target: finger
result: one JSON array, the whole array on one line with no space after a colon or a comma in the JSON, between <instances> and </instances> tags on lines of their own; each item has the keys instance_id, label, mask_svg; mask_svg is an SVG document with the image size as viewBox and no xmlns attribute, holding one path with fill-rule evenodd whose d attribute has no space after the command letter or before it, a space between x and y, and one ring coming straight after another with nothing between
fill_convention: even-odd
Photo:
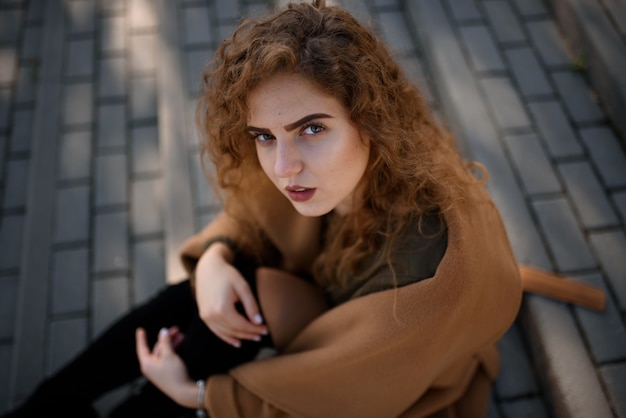
<instances>
[{"instance_id":1,"label":"finger","mask_svg":"<svg viewBox=\"0 0 626 418\"><path fill-rule=\"evenodd\" d=\"M226 334L222 332L214 330L212 330L216 336L222 340L226 343L239 349L241 345L241 341Z\"/></svg>"},{"instance_id":2,"label":"finger","mask_svg":"<svg viewBox=\"0 0 626 418\"><path fill-rule=\"evenodd\" d=\"M157 344L158 348L161 354L169 354L173 352L168 328L160 328ZM155 347L156 352L157 347Z\"/></svg>"},{"instance_id":3,"label":"finger","mask_svg":"<svg viewBox=\"0 0 626 418\"><path fill-rule=\"evenodd\" d=\"M136 328L136 353L141 364L151 356L151 352L148 346L145 330L142 328Z\"/></svg>"},{"instance_id":4,"label":"finger","mask_svg":"<svg viewBox=\"0 0 626 418\"><path fill-rule=\"evenodd\" d=\"M240 286L235 289L240 300L243 306L245 311L248 318L253 324L260 325L263 323L263 319L261 314L260 314L258 305L255 298L252 293L250 288L245 282L245 285Z\"/></svg>"}]
</instances>

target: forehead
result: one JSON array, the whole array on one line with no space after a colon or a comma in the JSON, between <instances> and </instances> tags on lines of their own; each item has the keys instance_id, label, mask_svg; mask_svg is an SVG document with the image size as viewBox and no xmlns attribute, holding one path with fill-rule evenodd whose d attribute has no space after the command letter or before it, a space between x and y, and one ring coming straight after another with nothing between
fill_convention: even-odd
<instances>
[{"instance_id":1,"label":"forehead","mask_svg":"<svg viewBox=\"0 0 626 418\"><path fill-rule=\"evenodd\" d=\"M332 113L336 116L347 116L347 112L338 100L324 92L304 77L296 74L279 74L267 80L251 91L247 99L249 112L247 121L253 124L262 122L266 123L274 120L288 123L306 114L323 112L324 113Z\"/></svg>"}]
</instances>

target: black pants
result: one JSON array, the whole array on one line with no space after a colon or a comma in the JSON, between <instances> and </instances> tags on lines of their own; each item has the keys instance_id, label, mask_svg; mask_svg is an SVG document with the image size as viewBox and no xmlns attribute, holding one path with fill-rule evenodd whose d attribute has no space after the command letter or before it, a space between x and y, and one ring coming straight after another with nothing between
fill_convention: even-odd
<instances>
[{"instance_id":1,"label":"black pants","mask_svg":"<svg viewBox=\"0 0 626 418\"><path fill-rule=\"evenodd\" d=\"M168 286L148 302L136 308L121 318L91 344L77 357L57 373L44 381L22 407L7 417L46 417L50 416L81 417L97 417L91 405L99 397L109 391L132 381L141 375L135 348L135 330L139 327L145 328L150 346L155 344L159 330L164 327L177 326L186 336L176 350L186 366L192 380L205 379L214 373L223 373L235 366L254 359L261 347L271 345L269 337L265 337L261 342L243 341L239 349L224 342L212 333L199 317L196 303L188 280L179 284ZM110 417L171 417L194 416L195 411L179 406L147 381L138 391L115 408ZM244 273L256 296L252 270Z\"/></svg>"}]
</instances>

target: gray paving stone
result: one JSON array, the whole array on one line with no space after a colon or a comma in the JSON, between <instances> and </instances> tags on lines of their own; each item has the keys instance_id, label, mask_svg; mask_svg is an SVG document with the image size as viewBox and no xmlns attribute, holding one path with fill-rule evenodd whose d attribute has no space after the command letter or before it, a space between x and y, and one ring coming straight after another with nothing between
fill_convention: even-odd
<instances>
[{"instance_id":1,"label":"gray paving stone","mask_svg":"<svg viewBox=\"0 0 626 418\"><path fill-rule=\"evenodd\" d=\"M96 176L95 203L96 207L116 205L124 205L128 204L127 189L128 175L126 155L120 154L102 155L96 158Z\"/></svg>"},{"instance_id":2,"label":"gray paving stone","mask_svg":"<svg viewBox=\"0 0 626 418\"><path fill-rule=\"evenodd\" d=\"M19 68L15 94L15 104L29 104L34 102L39 69L38 65L39 64L32 60L22 64Z\"/></svg>"},{"instance_id":3,"label":"gray paving stone","mask_svg":"<svg viewBox=\"0 0 626 418\"><path fill-rule=\"evenodd\" d=\"M553 90L548 79L535 54L531 48L520 48L516 49L510 49L505 52L515 79L522 95L526 97L538 95L553 95Z\"/></svg>"},{"instance_id":4,"label":"gray paving stone","mask_svg":"<svg viewBox=\"0 0 626 418\"><path fill-rule=\"evenodd\" d=\"M626 192L617 192L612 195L612 198L615 204L623 222L626 223Z\"/></svg>"},{"instance_id":5,"label":"gray paving stone","mask_svg":"<svg viewBox=\"0 0 626 418\"><path fill-rule=\"evenodd\" d=\"M13 48L2 47L0 50L0 86L4 85L8 85L12 84L16 80L17 74L18 59L16 50Z\"/></svg>"},{"instance_id":6,"label":"gray paving stone","mask_svg":"<svg viewBox=\"0 0 626 418\"><path fill-rule=\"evenodd\" d=\"M119 104L103 104L98 107L97 149L125 149L127 144L126 137L126 118L127 112L125 103Z\"/></svg>"},{"instance_id":7,"label":"gray paving stone","mask_svg":"<svg viewBox=\"0 0 626 418\"><path fill-rule=\"evenodd\" d=\"M373 15L368 6L361 0L341 0L341 6L350 12L356 19L365 24L371 26L374 20Z\"/></svg>"},{"instance_id":8,"label":"gray paving stone","mask_svg":"<svg viewBox=\"0 0 626 418\"><path fill-rule=\"evenodd\" d=\"M197 45L208 46L212 44L213 40L211 34L211 22L209 18L209 8L205 6L195 6L184 8L182 17L183 21L182 25L184 32L183 41L186 46Z\"/></svg>"},{"instance_id":9,"label":"gray paving stone","mask_svg":"<svg viewBox=\"0 0 626 418\"><path fill-rule=\"evenodd\" d=\"M17 269L20 267L21 259L21 250L23 238L24 215L4 215L0 224L0 248L3 248L0 252L0 270L7 269Z\"/></svg>"},{"instance_id":10,"label":"gray paving stone","mask_svg":"<svg viewBox=\"0 0 626 418\"><path fill-rule=\"evenodd\" d=\"M62 115L64 124L65 126L76 125L90 125L93 121L93 87L92 83L77 83L75 84L70 84L65 86L65 94L63 111Z\"/></svg>"},{"instance_id":11,"label":"gray paving stone","mask_svg":"<svg viewBox=\"0 0 626 418\"><path fill-rule=\"evenodd\" d=\"M189 51L185 53L187 68L187 87L190 94L195 97L196 96L202 81L201 78L204 67L211 58L213 54L212 49L208 48Z\"/></svg>"},{"instance_id":12,"label":"gray paving stone","mask_svg":"<svg viewBox=\"0 0 626 418\"><path fill-rule=\"evenodd\" d=\"M20 53L20 58L23 60L35 60L39 59L40 55L41 41L42 32L40 26L27 26L24 30L23 38Z\"/></svg>"},{"instance_id":13,"label":"gray paving stone","mask_svg":"<svg viewBox=\"0 0 626 418\"><path fill-rule=\"evenodd\" d=\"M43 18L44 12L45 0L30 0L28 3L28 7L26 19L26 23L31 24L40 24Z\"/></svg>"},{"instance_id":14,"label":"gray paving stone","mask_svg":"<svg viewBox=\"0 0 626 418\"><path fill-rule=\"evenodd\" d=\"M221 23L217 25L218 39L218 43L227 38L231 37L237 27L237 24L233 21L226 21L226 23Z\"/></svg>"},{"instance_id":15,"label":"gray paving stone","mask_svg":"<svg viewBox=\"0 0 626 418\"><path fill-rule=\"evenodd\" d=\"M130 36L130 70L132 75L150 74L154 73L156 66L156 49L157 41L155 33L139 33Z\"/></svg>"},{"instance_id":16,"label":"gray paving stone","mask_svg":"<svg viewBox=\"0 0 626 418\"><path fill-rule=\"evenodd\" d=\"M567 201L559 198L560 199L542 200L533 201L532 205L536 213L559 271L565 272L580 269L593 268L596 266L596 262L585 240L585 238L578 225L574 215Z\"/></svg>"},{"instance_id":17,"label":"gray paving stone","mask_svg":"<svg viewBox=\"0 0 626 418\"><path fill-rule=\"evenodd\" d=\"M542 0L514 0L514 4L516 5L517 9L522 16L526 18L535 16L540 15L544 15L548 13L548 11L545 6Z\"/></svg>"},{"instance_id":18,"label":"gray paving stone","mask_svg":"<svg viewBox=\"0 0 626 418\"><path fill-rule=\"evenodd\" d=\"M517 323L512 326L500 340L498 344L501 355L502 367L500 374L495 384L495 390L499 399L511 399L531 394L540 393L536 383L529 355L526 351L522 334Z\"/></svg>"},{"instance_id":19,"label":"gray paving stone","mask_svg":"<svg viewBox=\"0 0 626 418\"><path fill-rule=\"evenodd\" d=\"M13 112L13 120L10 144L10 153L20 153L29 151L31 147L34 113L33 109L18 109Z\"/></svg>"},{"instance_id":20,"label":"gray paving stone","mask_svg":"<svg viewBox=\"0 0 626 418\"><path fill-rule=\"evenodd\" d=\"M108 0L104 2L100 2L98 6L102 13L111 14L122 14L125 10L126 4L126 0Z\"/></svg>"},{"instance_id":21,"label":"gray paving stone","mask_svg":"<svg viewBox=\"0 0 626 418\"><path fill-rule=\"evenodd\" d=\"M552 101L542 102L529 103L529 108L537 126L546 144L551 155L557 158L583 155L583 149L578 140L575 132L570 123L559 102Z\"/></svg>"},{"instance_id":22,"label":"gray paving stone","mask_svg":"<svg viewBox=\"0 0 626 418\"><path fill-rule=\"evenodd\" d=\"M194 190L194 195L196 199L196 208L199 209L216 207L219 203L217 197L212 193L212 189L207 178L202 170L200 158L198 153L195 153L191 159L192 175Z\"/></svg>"},{"instance_id":23,"label":"gray paving stone","mask_svg":"<svg viewBox=\"0 0 626 418\"><path fill-rule=\"evenodd\" d=\"M51 299L52 303L51 310L53 314L57 314L88 310L89 286L89 248L86 247L63 250L58 250L53 253L52 268L52 287L51 291L52 295Z\"/></svg>"},{"instance_id":24,"label":"gray paving stone","mask_svg":"<svg viewBox=\"0 0 626 418\"><path fill-rule=\"evenodd\" d=\"M547 418L551 416L551 413L547 410L545 405L540 398L536 397L526 399L520 399L515 401L502 403L502 408L505 418L525 418L529 417L536 418Z\"/></svg>"},{"instance_id":25,"label":"gray paving stone","mask_svg":"<svg viewBox=\"0 0 626 418\"><path fill-rule=\"evenodd\" d=\"M5 9L0 11L0 42L13 43L17 41L20 35L21 23L23 15L23 11L19 9Z\"/></svg>"},{"instance_id":26,"label":"gray paving stone","mask_svg":"<svg viewBox=\"0 0 626 418\"><path fill-rule=\"evenodd\" d=\"M580 135L591 157L605 184L609 187L617 187L626 185L626 158L624 151L612 130L608 127L594 127L580 130Z\"/></svg>"},{"instance_id":27,"label":"gray paving stone","mask_svg":"<svg viewBox=\"0 0 626 418\"><path fill-rule=\"evenodd\" d=\"M626 363L622 361L622 362L615 364L603 366L600 369L603 379L606 383L611 401L618 417L622 418L626 416L626 399L623 390L626 386Z\"/></svg>"},{"instance_id":28,"label":"gray paving stone","mask_svg":"<svg viewBox=\"0 0 626 418\"><path fill-rule=\"evenodd\" d=\"M133 249L133 262L134 270L133 284L134 304L136 305L145 302L152 297L167 284L165 280L164 253L163 244L161 240L149 240L135 243Z\"/></svg>"},{"instance_id":29,"label":"gray paving stone","mask_svg":"<svg viewBox=\"0 0 626 418\"><path fill-rule=\"evenodd\" d=\"M267 15L271 9L267 3L268 2L258 2L260 3L250 4L251 3L246 4L245 13L246 17L255 18L262 17ZM342 1L342 7L344 4ZM361 9L365 9L362 6Z\"/></svg>"},{"instance_id":30,"label":"gray paving stone","mask_svg":"<svg viewBox=\"0 0 626 418\"><path fill-rule=\"evenodd\" d=\"M96 214L95 219L95 231L93 271L97 273L113 271L125 270L129 267L128 244L128 215L124 212L116 212L114 213L108 213Z\"/></svg>"},{"instance_id":31,"label":"gray paving stone","mask_svg":"<svg viewBox=\"0 0 626 418\"><path fill-rule=\"evenodd\" d=\"M126 47L126 22L125 15L121 14L122 15L114 15L103 17L101 20L101 32L100 47L103 54L122 53Z\"/></svg>"},{"instance_id":32,"label":"gray paving stone","mask_svg":"<svg viewBox=\"0 0 626 418\"><path fill-rule=\"evenodd\" d=\"M410 82L417 86L424 100L431 105L432 108L436 107L435 98L431 85L431 81L426 75L421 61L414 55L404 57L398 60L399 64L405 73Z\"/></svg>"},{"instance_id":33,"label":"gray paving stone","mask_svg":"<svg viewBox=\"0 0 626 418\"><path fill-rule=\"evenodd\" d=\"M6 136L1 134L0 135L0 182L4 181L4 175L5 169L4 171L5 163L6 145L8 141Z\"/></svg>"},{"instance_id":34,"label":"gray paving stone","mask_svg":"<svg viewBox=\"0 0 626 418\"><path fill-rule=\"evenodd\" d=\"M553 78L556 86L569 113L575 122L580 123L598 122L604 120L605 117L602 111L592 98L590 89L586 84L581 74L569 71L565 72L553 73Z\"/></svg>"},{"instance_id":35,"label":"gray paving stone","mask_svg":"<svg viewBox=\"0 0 626 418\"><path fill-rule=\"evenodd\" d=\"M216 14L219 21L223 22L232 20L236 19L240 17L241 4L240 0L233 0L227 1L216 2L215 7Z\"/></svg>"},{"instance_id":36,"label":"gray paving stone","mask_svg":"<svg viewBox=\"0 0 626 418\"><path fill-rule=\"evenodd\" d=\"M22 159L18 160L9 160L6 165L7 170L6 179L3 202L3 209L15 209L24 208L26 204L26 195L27 191L25 186L28 184L29 166L29 159Z\"/></svg>"},{"instance_id":37,"label":"gray paving stone","mask_svg":"<svg viewBox=\"0 0 626 418\"><path fill-rule=\"evenodd\" d=\"M90 39L82 39L68 42L68 56L65 68L65 77L88 77L93 75L94 71L94 41Z\"/></svg>"},{"instance_id":38,"label":"gray paving stone","mask_svg":"<svg viewBox=\"0 0 626 418\"><path fill-rule=\"evenodd\" d=\"M381 26L382 38L396 55L404 56L413 53L415 50L415 46L410 33L407 27L402 11L396 11L382 12L377 15Z\"/></svg>"},{"instance_id":39,"label":"gray paving stone","mask_svg":"<svg viewBox=\"0 0 626 418\"><path fill-rule=\"evenodd\" d=\"M11 90L7 88L0 88L0 131L6 130L9 125L8 123L9 119L9 109L11 97ZM1 57L0 60L1 63Z\"/></svg>"},{"instance_id":40,"label":"gray paving stone","mask_svg":"<svg viewBox=\"0 0 626 418\"><path fill-rule=\"evenodd\" d=\"M586 228L602 227L618 225L619 221L601 185L589 163L586 162L561 163L557 167L565 183L566 188L580 218Z\"/></svg>"},{"instance_id":41,"label":"gray paving stone","mask_svg":"<svg viewBox=\"0 0 626 418\"><path fill-rule=\"evenodd\" d=\"M605 292L607 303L604 312L597 312L579 306L575 306L576 314L583 330L585 338L589 346L595 360L599 364L615 361L626 358L626 329L623 324L621 319L619 310L613 302L610 291L605 284L601 274L588 274L590 275L577 276L572 279L589 284Z\"/></svg>"},{"instance_id":42,"label":"gray paving stone","mask_svg":"<svg viewBox=\"0 0 626 418\"><path fill-rule=\"evenodd\" d=\"M543 20L539 21L531 21L527 23L527 29L533 41L534 45L545 65L550 66L565 66L569 65L570 61L566 47L553 21L549 20Z\"/></svg>"},{"instance_id":43,"label":"gray paving stone","mask_svg":"<svg viewBox=\"0 0 626 418\"><path fill-rule=\"evenodd\" d=\"M398 1L396 0L373 0L374 6L379 9L386 8L397 8L398 6Z\"/></svg>"},{"instance_id":44,"label":"gray paving stone","mask_svg":"<svg viewBox=\"0 0 626 418\"><path fill-rule=\"evenodd\" d=\"M534 134L526 134L522 135L509 135L504 138L510 153L512 159L521 179L527 194L548 193L557 193L562 190L561 185L554 171L551 163L541 145L538 137Z\"/></svg>"},{"instance_id":45,"label":"gray paving stone","mask_svg":"<svg viewBox=\"0 0 626 418\"><path fill-rule=\"evenodd\" d=\"M447 0L449 7L452 12L453 18L458 21L462 21L482 19L482 16L480 12L477 7L475 0Z\"/></svg>"},{"instance_id":46,"label":"gray paving stone","mask_svg":"<svg viewBox=\"0 0 626 418\"><path fill-rule=\"evenodd\" d=\"M54 243L88 242L90 236L89 228L90 208L89 202L90 192L90 188L87 186L77 186L69 188L62 188L57 191Z\"/></svg>"},{"instance_id":47,"label":"gray paving stone","mask_svg":"<svg viewBox=\"0 0 626 418\"><path fill-rule=\"evenodd\" d=\"M534 346L534 350L542 359L542 376L545 380L545 395L551 400L553 416L584 418L611 417L611 412L593 364L569 307L565 304L534 295L528 295L526 299L530 314L525 316L526 328Z\"/></svg>"},{"instance_id":48,"label":"gray paving stone","mask_svg":"<svg viewBox=\"0 0 626 418\"><path fill-rule=\"evenodd\" d=\"M462 38L469 53L474 70L479 72L486 71L504 71L506 66L495 43L495 42L486 26L476 26L460 27L460 33Z\"/></svg>"},{"instance_id":49,"label":"gray paving stone","mask_svg":"<svg viewBox=\"0 0 626 418\"><path fill-rule=\"evenodd\" d=\"M488 77L480 80L480 84L486 96L497 123L503 130L525 128L530 127L531 123L519 97L510 80L504 77Z\"/></svg>"},{"instance_id":50,"label":"gray paving stone","mask_svg":"<svg viewBox=\"0 0 626 418\"><path fill-rule=\"evenodd\" d=\"M619 0L604 0L603 3L607 10L607 14L610 14L613 22L617 27L622 36L622 37L626 37L626 4L625 4ZM623 415L626 416L626 413Z\"/></svg>"},{"instance_id":51,"label":"gray paving stone","mask_svg":"<svg viewBox=\"0 0 626 418\"><path fill-rule=\"evenodd\" d=\"M127 277L115 277L95 280L93 283L93 291L92 314L91 318L92 340L96 338L115 320L130 309L129 285L129 281Z\"/></svg>"},{"instance_id":52,"label":"gray paving stone","mask_svg":"<svg viewBox=\"0 0 626 418\"><path fill-rule=\"evenodd\" d=\"M150 234L158 234L163 232L163 188L161 179L148 179L146 180L140 180L132 182L131 221L132 232L135 237Z\"/></svg>"},{"instance_id":53,"label":"gray paving stone","mask_svg":"<svg viewBox=\"0 0 626 418\"><path fill-rule=\"evenodd\" d=\"M622 311L626 310L626 280L623 279L626 277L626 236L622 230L614 230L616 231L599 232L590 234L589 238L590 242L612 288Z\"/></svg>"},{"instance_id":54,"label":"gray paving stone","mask_svg":"<svg viewBox=\"0 0 626 418\"><path fill-rule=\"evenodd\" d=\"M89 33L93 33L95 30L95 0L72 0L68 2L67 11L69 16L68 17L70 28L69 27L70 34L75 35Z\"/></svg>"},{"instance_id":55,"label":"gray paving stone","mask_svg":"<svg viewBox=\"0 0 626 418\"><path fill-rule=\"evenodd\" d=\"M0 413L8 412L8 407L10 403L10 381L12 365L12 345L6 344L0 344L0 366L5 372L0 375Z\"/></svg>"},{"instance_id":56,"label":"gray paving stone","mask_svg":"<svg viewBox=\"0 0 626 418\"><path fill-rule=\"evenodd\" d=\"M151 76L134 77L131 82L131 113L133 121L144 120L153 120L157 118L157 103L156 82L155 77Z\"/></svg>"},{"instance_id":57,"label":"gray paving stone","mask_svg":"<svg viewBox=\"0 0 626 418\"><path fill-rule=\"evenodd\" d=\"M0 339L10 339L14 338L16 314L16 307L18 288L18 277L12 276L7 277L0 277Z\"/></svg>"},{"instance_id":58,"label":"gray paving stone","mask_svg":"<svg viewBox=\"0 0 626 418\"><path fill-rule=\"evenodd\" d=\"M59 180L73 180L86 179L91 177L91 170L92 138L91 131L76 131L67 133L62 136L60 142L59 163L57 170Z\"/></svg>"},{"instance_id":59,"label":"gray paving stone","mask_svg":"<svg viewBox=\"0 0 626 418\"><path fill-rule=\"evenodd\" d=\"M510 6L507 2L490 0L482 3L489 21L494 29L498 40L500 43L523 42L527 39L526 38L517 18L514 14Z\"/></svg>"},{"instance_id":60,"label":"gray paving stone","mask_svg":"<svg viewBox=\"0 0 626 418\"><path fill-rule=\"evenodd\" d=\"M132 129L132 139L131 143L132 149L132 171L133 175L150 174L155 174L160 172L161 168L161 163L159 151L159 135L158 126L146 126L136 127Z\"/></svg>"},{"instance_id":61,"label":"gray paving stone","mask_svg":"<svg viewBox=\"0 0 626 418\"><path fill-rule=\"evenodd\" d=\"M128 0L126 5L129 15L130 27L133 32L153 30L156 26L157 20L157 14L155 5L153 0Z\"/></svg>"},{"instance_id":62,"label":"gray paving stone","mask_svg":"<svg viewBox=\"0 0 626 418\"><path fill-rule=\"evenodd\" d=\"M125 97L127 93L126 80L126 70L125 70L127 59L123 56L117 56L113 57L110 57L100 60L99 69L98 94L98 98L121 98Z\"/></svg>"},{"instance_id":63,"label":"gray paving stone","mask_svg":"<svg viewBox=\"0 0 626 418\"><path fill-rule=\"evenodd\" d=\"M82 350L86 347L88 339L88 322L86 318L76 318L52 321L49 326L49 339L47 373L50 375L56 372L76 356Z\"/></svg>"}]
</instances>

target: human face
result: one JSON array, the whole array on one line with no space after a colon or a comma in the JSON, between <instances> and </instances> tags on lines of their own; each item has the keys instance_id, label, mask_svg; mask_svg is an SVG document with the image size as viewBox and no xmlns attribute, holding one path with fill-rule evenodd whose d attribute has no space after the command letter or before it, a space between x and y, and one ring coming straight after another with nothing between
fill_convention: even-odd
<instances>
[{"instance_id":1,"label":"human face","mask_svg":"<svg viewBox=\"0 0 626 418\"><path fill-rule=\"evenodd\" d=\"M271 78L252 91L248 97L249 116L248 131L256 143L257 156L264 172L278 189L288 198L299 213L306 216L321 216L333 210L342 215L350 212L357 187L366 169L369 156L369 143L363 140L358 130L352 123L345 108L337 99L324 93L302 76L291 74L281 74Z\"/></svg>"}]
</instances>

